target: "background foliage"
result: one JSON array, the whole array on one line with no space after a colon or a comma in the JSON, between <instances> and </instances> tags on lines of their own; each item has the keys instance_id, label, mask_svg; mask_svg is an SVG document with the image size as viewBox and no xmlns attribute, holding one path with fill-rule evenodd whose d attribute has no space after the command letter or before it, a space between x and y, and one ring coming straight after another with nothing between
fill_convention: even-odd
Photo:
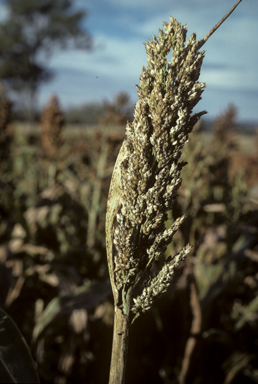
<instances>
[{"instance_id":1,"label":"background foliage","mask_svg":"<svg viewBox=\"0 0 258 384\"><path fill-rule=\"evenodd\" d=\"M12 92L13 96L19 94L15 101L30 112L26 116L34 119L34 114L37 107L37 94L39 89L42 84L48 81L53 77L54 73L49 67L49 58L60 50L77 48L78 49L89 50L92 46L92 40L90 34L82 24L87 13L83 10L78 10L74 9L72 0L4 0L5 9L7 14L3 21L0 22L0 78L8 87Z\"/></svg>"},{"instance_id":2,"label":"background foliage","mask_svg":"<svg viewBox=\"0 0 258 384\"><path fill-rule=\"evenodd\" d=\"M84 382L98 384L108 381L112 336L113 308L106 258L104 229L106 202L111 174L124 134L124 128L130 109L128 97L122 93L111 103L107 102L99 117L99 127L81 127L65 126L65 117L59 105L57 97L53 97L42 113L38 128L32 129L11 120L11 102L3 95L0 102L0 152L1 158L0 205L0 305L12 316L28 342L37 365L42 383L65 383ZM169 292L133 325L129 349L127 383L195 383L230 383L237 384L258 382L258 358L257 354L258 334L258 268L258 191L258 140L257 135L247 138L235 131L237 110L230 105L213 125L212 132L203 134L201 124L195 127L184 153L188 165L184 168L182 185L177 203L170 215L171 221L186 211L189 216L167 251L167 256L189 241L195 248L178 270Z\"/></svg>"}]
</instances>

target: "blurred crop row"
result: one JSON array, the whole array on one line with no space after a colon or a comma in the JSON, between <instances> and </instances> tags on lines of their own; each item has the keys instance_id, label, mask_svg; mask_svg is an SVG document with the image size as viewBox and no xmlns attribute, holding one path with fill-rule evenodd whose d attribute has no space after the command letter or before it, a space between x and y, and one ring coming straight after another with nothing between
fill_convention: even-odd
<instances>
[{"instance_id":1,"label":"blurred crop row","mask_svg":"<svg viewBox=\"0 0 258 384\"><path fill-rule=\"evenodd\" d=\"M114 102L107 105L106 112L101 116L98 128L85 127L81 129L65 126L65 117L54 95L42 113L38 127L31 129L12 121L12 103L2 96L0 104L0 304L13 317L29 344L37 364L42 383L75 383L101 384L108 381L112 336L113 308L105 251L105 208L111 174L124 134L124 126L128 117L126 111L127 97L122 93ZM178 270L169 292L133 325L129 349L127 383L197 384L202 383L258 383L258 138L255 134L247 139L244 151L242 144L246 139L235 131L237 110L230 105L214 124L212 132L204 136L201 123L196 126L182 157L188 164L183 171L180 193L169 220L173 220L183 213L187 213L187 219L167 251L167 257L187 242L193 245L193 252Z\"/></svg>"}]
</instances>

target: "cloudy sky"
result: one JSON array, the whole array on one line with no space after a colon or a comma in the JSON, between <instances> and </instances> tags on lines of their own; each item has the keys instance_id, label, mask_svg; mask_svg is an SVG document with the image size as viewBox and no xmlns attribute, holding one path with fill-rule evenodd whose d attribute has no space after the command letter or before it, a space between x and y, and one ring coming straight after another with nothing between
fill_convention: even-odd
<instances>
[{"instance_id":1,"label":"cloudy sky","mask_svg":"<svg viewBox=\"0 0 258 384\"><path fill-rule=\"evenodd\" d=\"M221 18L234 4L236 0L88 0L73 0L75 8L87 9L88 14L84 24L91 34L93 38L95 48L91 52L73 51L68 51L56 53L49 62L51 68L55 71L56 75L52 81L41 88L40 97L40 103L45 104L53 92L59 95L62 106L78 105L90 102L98 102L106 99L111 100L121 91L127 92L134 103L138 99L135 86L138 82L142 66L147 64L144 43L148 39L152 39L152 33L157 34L162 25L162 21L168 21L169 16L174 16L183 24L188 24L188 36L193 32L197 32L197 38L201 39ZM206 83L207 87L203 94L203 100L198 104L198 109L206 109L211 119L224 110L229 103L235 104L239 110L238 119L258 123L258 8L258 0L243 0L231 16L210 39L203 48L206 52L200 80Z\"/></svg>"}]
</instances>

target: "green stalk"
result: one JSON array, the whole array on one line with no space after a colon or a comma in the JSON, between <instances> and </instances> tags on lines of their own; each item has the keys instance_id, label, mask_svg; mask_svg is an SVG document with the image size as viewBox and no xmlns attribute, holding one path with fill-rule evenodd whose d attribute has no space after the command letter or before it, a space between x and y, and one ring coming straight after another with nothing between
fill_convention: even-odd
<instances>
[{"instance_id":1,"label":"green stalk","mask_svg":"<svg viewBox=\"0 0 258 384\"><path fill-rule=\"evenodd\" d=\"M112 348L112 354L110 371L109 384L124 384L125 382L126 367L128 347L129 337L129 322L127 317L123 314L121 309L120 310L116 305L115 309L114 320L113 343Z\"/></svg>"}]
</instances>

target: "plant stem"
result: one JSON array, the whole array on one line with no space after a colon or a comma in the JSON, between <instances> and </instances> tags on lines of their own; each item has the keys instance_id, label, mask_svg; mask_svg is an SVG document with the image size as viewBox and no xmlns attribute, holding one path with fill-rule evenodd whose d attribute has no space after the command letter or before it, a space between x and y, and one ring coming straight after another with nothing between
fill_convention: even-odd
<instances>
[{"instance_id":1,"label":"plant stem","mask_svg":"<svg viewBox=\"0 0 258 384\"><path fill-rule=\"evenodd\" d=\"M190 332L191 336L188 338L185 349L179 381L179 384L185 384L187 380L187 375L190 367L191 359L193 356L194 350L196 346L197 342L197 338L196 337L200 334L202 325L202 314L200 300L197 289L196 284L195 278L191 270L190 280L191 278L190 285L190 304L192 311L193 318ZM192 266L189 267L192 269Z\"/></svg>"},{"instance_id":2,"label":"plant stem","mask_svg":"<svg viewBox=\"0 0 258 384\"><path fill-rule=\"evenodd\" d=\"M98 163L96 173L96 179L93 184L93 191L91 209L90 207L89 214L88 225L87 244L88 248L92 248L95 244L96 238L97 220L100 209L101 191L102 184L104 176L106 161L107 163L108 147L107 137L103 133L101 141L101 145Z\"/></svg>"},{"instance_id":3,"label":"plant stem","mask_svg":"<svg viewBox=\"0 0 258 384\"><path fill-rule=\"evenodd\" d=\"M127 316L123 314L122 310L115 306L114 323L113 340L112 351L111 364L110 371L109 384L125 384L125 377L127 357L128 346L129 336L129 324Z\"/></svg>"},{"instance_id":4,"label":"plant stem","mask_svg":"<svg viewBox=\"0 0 258 384\"><path fill-rule=\"evenodd\" d=\"M200 49L214 32L218 29L231 14L240 3L243 0L238 0L237 2L225 16L211 29L203 39L199 41L198 49Z\"/></svg>"}]
</instances>

